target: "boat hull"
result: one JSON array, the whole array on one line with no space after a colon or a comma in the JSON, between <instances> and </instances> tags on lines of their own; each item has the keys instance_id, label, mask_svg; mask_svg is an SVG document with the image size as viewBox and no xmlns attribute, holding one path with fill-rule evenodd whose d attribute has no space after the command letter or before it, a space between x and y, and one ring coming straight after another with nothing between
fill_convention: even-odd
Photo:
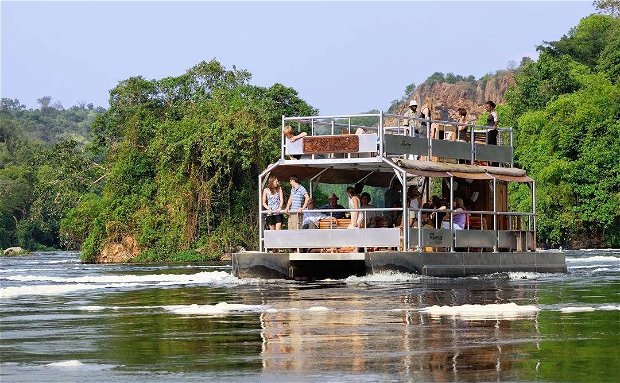
<instances>
[{"instance_id":1,"label":"boat hull","mask_svg":"<svg viewBox=\"0 0 620 383\"><path fill-rule=\"evenodd\" d=\"M352 275L360 276L387 271L397 271L437 277L459 277L506 272L566 273L565 255L561 252L416 252L379 251L364 253L284 253L250 252L235 253L232 257L233 275L242 278L282 278L305 279L343 278Z\"/></svg>"}]
</instances>

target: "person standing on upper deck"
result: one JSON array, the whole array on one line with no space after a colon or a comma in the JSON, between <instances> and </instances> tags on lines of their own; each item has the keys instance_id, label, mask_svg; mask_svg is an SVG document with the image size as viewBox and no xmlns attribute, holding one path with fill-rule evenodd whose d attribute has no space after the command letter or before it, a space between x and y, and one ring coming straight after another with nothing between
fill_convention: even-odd
<instances>
[{"instance_id":1,"label":"person standing on upper deck","mask_svg":"<svg viewBox=\"0 0 620 383\"><path fill-rule=\"evenodd\" d=\"M418 137L420 133L419 130L420 125L418 121L413 119L419 117L416 115L417 109L417 103L414 99L409 102L409 110L406 111L404 115L407 118L403 120L403 125L410 128L410 135L413 136L414 134Z\"/></svg>"},{"instance_id":2,"label":"person standing on upper deck","mask_svg":"<svg viewBox=\"0 0 620 383\"><path fill-rule=\"evenodd\" d=\"M468 129L467 112L465 108L461 107L457 109L458 114L457 127L457 131L458 135L457 140L465 141L466 142L470 142L469 139Z\"/></svg>"},{"instance_id":3,"label":"person standing on upper deck","mask_svg":"<svg viewBox=\"0 0 620 383\"><path fill-rule=\"evenodd\" d=\"M487 119L486 125L491 128L487 132L486 143L490 145L497 145L497 141L498 131L497 129L498 125L498 116L495 110L496 104L490 100L485 103L484 107L488 114Z\"/></svg>"},{"instance_id":4,"label":"person standing on upper deck","mask_svg":"<svg viewBox=\"0 0 620 383\"><path fill-rule=\"evenodd\" d=\"M293 175L289 179L291 186L291 192L286 206L285 213L289 214L288 221L288 230L297 230L301 228L301 220L302 210L306 208L310 198L305 188L300 184L297 176Z\"/></svg>"},{"instance_id":5,"label":"person standing on upper deck","mask_svg":"<svg viewBox=\"0 0 620 383\"><path fill-rule=\"evenodd\" d=\"M287 144L286 147L289 147L288 143L292 143L308 135L307 134L306 132L302 132L296 135L292 127L287 125L283 130L283 135ZM292 159L301 159L301 155L297 154L299 155L290 155L289 158Z\"/></svg>"}]
</instances>

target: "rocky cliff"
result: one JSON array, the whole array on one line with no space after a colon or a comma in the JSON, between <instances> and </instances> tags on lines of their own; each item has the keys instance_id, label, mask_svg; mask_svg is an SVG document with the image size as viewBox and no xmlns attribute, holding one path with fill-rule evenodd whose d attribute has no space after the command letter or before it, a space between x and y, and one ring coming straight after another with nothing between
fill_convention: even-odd
<instances>
[{"instance_id":1,"label":"rocky cliff","mask_svg":"<svg viewBox=\"0 0 620 383\"><path fill-rule=\"evenodd\" d=\"M409 102L414 98L419 105L418 112L426 104L433 104L433 118L438 118L444 120L454 120L457 113L457 109L461 107L467 109L469 121L475 121L484 111L484 104L487 100L491 100L498 104L503 103L506 91L514 82L514 71L501 71L494 75L486 77L475 82L460 81L455 83L439 82L425 83L418 85L412 95L394 109L394 114L404 114L408 109Z\"/></svg>"}]
</instances>

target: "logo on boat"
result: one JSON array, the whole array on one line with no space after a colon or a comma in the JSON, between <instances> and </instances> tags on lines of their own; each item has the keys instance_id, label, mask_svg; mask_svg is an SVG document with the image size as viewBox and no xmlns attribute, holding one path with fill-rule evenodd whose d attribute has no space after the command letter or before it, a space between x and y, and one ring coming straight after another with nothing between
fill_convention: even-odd
<instances>
[{"instance_id":1,"label":"logo on boat","mask_svg":"<svg viewBox=\"0 0 620 383\"><path fill-rule=\"evenodd\" d=\"M444 236L442 234L438 234L434 233L430 232L432 233L429 233L429 237L431 240L442 241Z\"/></svg>"}]
</instances>

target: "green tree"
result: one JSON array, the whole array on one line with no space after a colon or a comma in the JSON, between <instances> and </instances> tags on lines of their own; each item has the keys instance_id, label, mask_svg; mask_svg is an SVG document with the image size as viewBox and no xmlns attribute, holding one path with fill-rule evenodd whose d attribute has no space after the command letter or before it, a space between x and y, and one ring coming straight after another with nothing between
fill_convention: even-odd
<instances>
[{"instance_id":1,"label":"green tree","mask_svg":"<svg viewBox=\"0 0 620 383\"><path fill-rule=\"evenodd\" d=\"M592 3L598 10L602 12L607 13L615 17L620 17L620 0L596 0Z\"/></svg>"},{"instance_id":2,"label":"green tree","mask_svg":"<svg viewBox=\"0 0 620 383\"><path fill-rule=\"evenodd\" d=\"M537 190L539 219L539 230L541 238L550 245L570 245L573 240L583 243L585 238L603 238L603 242L594 245L618 245L618 233L620 221L620 164L617 160L617 154L620 149L620 125L616 117L620 114L620 89L612 84L601 75L588 75L584 80L584 87L578 91L558 97L543 110L526 112L519 119L519 137L516 153L520 165L528 169L530 173L538 182Z\"/></svg>"},{"instance_id":3,"label":"green tree","mask_svg":"<svg viewBox=\"0 0 620 383\"><path fill-rule=\"evenodd\" d=\"M97 118L93 125L94 142L105 147L97 152L104 157L105 185L101 196L90 195L82 198L76 208L70 211L62 225L67 241L76 244L83 240L83 259L93 262L107 244L131 237L141 250L140 260L161 260L194 252L197 257L209 257L233 249L235 245L254 247L258 217L255 204L247 202L257 200L256 179L262 169L279 157L282 115L312 115L317 111L299 98L295 90L279 84L266 88L249 85L249 72L235 69L227 70L218 61L199 63L179 77L169 77L159 80L147 80L137 77L123 81L111 91L110 109Z\"/></svg>"}]
</instances>

